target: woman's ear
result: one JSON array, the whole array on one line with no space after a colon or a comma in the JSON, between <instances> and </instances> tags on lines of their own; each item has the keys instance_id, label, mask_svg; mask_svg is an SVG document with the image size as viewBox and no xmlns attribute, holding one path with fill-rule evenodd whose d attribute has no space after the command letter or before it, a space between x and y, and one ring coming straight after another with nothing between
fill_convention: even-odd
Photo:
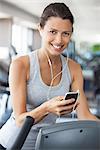
<instances>
[{"instance_id":1,"label":"woman's ear","mask_svg":"<svg viewBox=\"0 0 100 150\"><path fill-rule=\"evenodd\" d=\"M39 23L38 25L38 30L40 34L41 37L42 35L42 29Z\"/></svg>"}]
</instances>

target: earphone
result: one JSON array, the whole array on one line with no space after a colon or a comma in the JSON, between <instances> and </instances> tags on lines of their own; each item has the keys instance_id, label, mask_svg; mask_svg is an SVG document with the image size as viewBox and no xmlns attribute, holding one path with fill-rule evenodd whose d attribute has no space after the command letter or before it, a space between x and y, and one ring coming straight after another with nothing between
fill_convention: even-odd
<instances>
[{"instance_id":1,"label":"earphone","mask_svg":"<svg viewBox=\"0 0 100 150\"><path fill-rule=\"evenodd\" d=\"M50 68L51 77L51 81L50 86L47 93L47 100L51 99L49 97L52 87L54 81L65 69L66 65L67 64L65 64L62 70L57 74L53 77L53 72L52 63L47 53L46 54L47 58ZM71 114L73 120L75 116L75 113L74 106ZM66 63L68 62L68 54L67 56L67 60L66 58L67 62ZM60 119L60 116L59 117Z\"/></svg>"},{"instance_id":2,"label":"earphone","mask_svg":"<svg viewBox=\"0 0 100 150\"><path fill-rule=\"evenodd\" d=\"M46 54L46 55L50 68L51 80L52 82L53 77L53 73L52 64L50 59L47 53ZM51 85L51 84L50 83L50 85Z\"/></svg>"},{"instance_id":3,"label":"earphone","mask_svg":"<svg viewBox=\"0 0 100 150\"><path fill-rule=\"evenodd\" d=\"M51 77L51 81L49 89L47 93L47 100L51 99L49 97L52 87L54 80L65 70L66 64L64 66L62 70L57 74L53 77L53 70L51 61L47 53L46 54L47 58L50 68ZM71 114L73 120L75 116L74 114L75 112L74 107ZM68 61L68 54L67 56L67 63ZM60 116L59 117L60 119Z\"/></svg>"},{"instance_id":4,"label":"earphone","mask_svg":"<svg viewBox=\"0 0 100 150\"><path fill-rule=\"evenodd\" d=\"M53 69L51 61L47 53L46 52L46 56L50 67L51 79L51 81L49 89L47 93L47 100L49 100L49 96L51 91L54 80L65 70L66 64L65 64L63 68L59 73L54 76L53 75ZM67 56L67 60L68 62L68 58Z\"/></svg>"}]
</instances>

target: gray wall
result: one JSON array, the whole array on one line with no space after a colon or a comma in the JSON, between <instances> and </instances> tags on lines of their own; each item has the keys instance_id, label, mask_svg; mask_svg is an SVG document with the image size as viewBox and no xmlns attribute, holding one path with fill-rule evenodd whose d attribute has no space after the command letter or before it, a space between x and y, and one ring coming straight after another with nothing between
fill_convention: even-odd
<instances>
[{"instance_id":1,"label":"gray wall","mask_svg":"<svg viewBox=\"0 0 100 150\"><path fill-rule=\"evenodd\" d=\"M12 24L12 19L0 19L0 47L9 47L11 42L11 38Z\"/></svg>"}]
</instances>

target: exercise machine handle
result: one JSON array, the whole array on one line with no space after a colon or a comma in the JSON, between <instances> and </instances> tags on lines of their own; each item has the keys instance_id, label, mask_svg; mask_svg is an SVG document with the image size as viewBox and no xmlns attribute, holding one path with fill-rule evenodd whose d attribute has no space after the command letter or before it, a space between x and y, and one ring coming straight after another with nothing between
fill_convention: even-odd
<instances>
[{"instance_id":1,"label":"exercise machine handle","mask_svg":"<svg viewBox=\"0 0 100 150\"><path fill-rule=\"evenodd\" d=\"M22 147L27 137L30 130L34 123L34 118L30 117L32 116L27 116L23 125L20 132L17 137L17 138L14 143L12 147L11 146L10 150L21 150Z\"/></svg>"}]
</instances>

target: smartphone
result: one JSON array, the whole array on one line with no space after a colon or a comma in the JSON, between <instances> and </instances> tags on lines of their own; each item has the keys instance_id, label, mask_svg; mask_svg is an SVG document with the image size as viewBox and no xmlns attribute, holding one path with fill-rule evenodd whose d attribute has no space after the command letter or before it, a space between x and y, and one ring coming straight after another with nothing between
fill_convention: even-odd
<instances>
[{"instance_id":1,"label":"smartphone","mask_svg":"<svg viewBox=\"0 0 100 150\"><path fill-rule=\"evenodd\" d=\"M79 96L79 90L75 92L69 92L65 94L65 100L73 98L75 99L75 102L73 103L75 103Z\"/></svg>"}]
</instances>

